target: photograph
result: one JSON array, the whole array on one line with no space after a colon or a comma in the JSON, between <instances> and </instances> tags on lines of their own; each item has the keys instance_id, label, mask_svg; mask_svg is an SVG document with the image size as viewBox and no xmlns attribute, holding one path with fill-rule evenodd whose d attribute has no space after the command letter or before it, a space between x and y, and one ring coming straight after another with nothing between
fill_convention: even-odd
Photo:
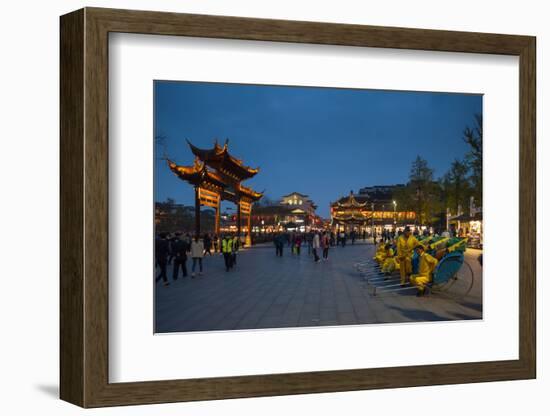
<instances>
[{"instance_id":1,"label":"photograph","mask_svg":"<svg viewBox=\"0 0 550 416\"><path fill-rule=\"evenodd\" d=\"M483 94L471 93L401 91L282 85L264 85L154 80L154 235L154 333L165 333L432 322L482 319L482 261L483 239L482 194Z\"/></svg>"},{"instance_id":2,"label":"photograph","mask_svg":"<svg viewBox=\"0 0 550 416\"><path fill-rule=\"evenodd\" d=\"M513 415L547 415L550 386L550 359L543 358L550 340L550 293L543 277L550 271L549 240L550 129L539 104L550 101L550 26L545 2L461 2L449 8L434 0L379 2L321 2L232 0L44 1L4 2L2 86L3 112L2 186L3 288L2 396L0 414L74 416L244 416L405 414L415 416ZM37 264L37 276L26 274L28 263ZM33 239L40 242L38 250L30 250Z\"/></svg>"}]
</instances>

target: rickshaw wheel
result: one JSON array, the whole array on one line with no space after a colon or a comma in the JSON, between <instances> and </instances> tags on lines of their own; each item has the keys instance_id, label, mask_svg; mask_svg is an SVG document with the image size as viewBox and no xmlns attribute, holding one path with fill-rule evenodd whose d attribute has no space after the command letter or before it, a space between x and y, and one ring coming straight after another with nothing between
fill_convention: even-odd
<instances>
[{"instance_id":1,"label":"rickshaw wheel","mask_svg":"<svg viewBox=\"0 0 550 416\"><path fill-rule=\"evenodd\" d=\"M463 265L457 273L450 279L446 282L441 284L435 285L431 288L433 293L457 300L460 300L469 294L473 286L474 280L474 275L471 267L465 260Z\"/></svg>"}]
</instances>

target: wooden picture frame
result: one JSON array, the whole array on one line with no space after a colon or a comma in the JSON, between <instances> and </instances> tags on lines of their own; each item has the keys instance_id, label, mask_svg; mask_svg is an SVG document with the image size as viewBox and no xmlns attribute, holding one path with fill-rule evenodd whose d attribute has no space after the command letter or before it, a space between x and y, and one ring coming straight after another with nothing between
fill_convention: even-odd
<instances>
[{"instance_id":1,"label":"wooden picture frame","mask_svg":"<svg viewBox=\"0 0 550 416\"><path fill-rule=\"evenodd\" d=\"M60 22L61 37L60 50L61 77L60 106L61 153L60 340L60 395L62 399L83 407L93 407L342 391L536 378L536 174L535 109L536 42L535 37L321 23L92 8L86 8L62 16ZM124 383L109 383L108 373L108 42L109 32L118 32L165 35L373 47L508 55L518 56L520 69L519 92L520 147L519 224L520 241L519 264L519 359L515 360L348 370Z\"/></svg>"}]
</instances>

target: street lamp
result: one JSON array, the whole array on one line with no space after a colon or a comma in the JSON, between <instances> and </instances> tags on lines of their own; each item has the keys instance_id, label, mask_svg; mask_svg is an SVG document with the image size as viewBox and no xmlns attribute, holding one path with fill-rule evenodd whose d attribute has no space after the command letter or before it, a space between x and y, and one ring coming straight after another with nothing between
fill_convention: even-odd
<instances>
[{"instance_id":1,"label":"street lamp","mask_svg":"<svg viewBox=\"0 0 550 416\"><path fill-rule=\"evenodd\" d=\"M394 227L396 224L396 208L397 204L395 200L393 200L394 212Z\"/></svg>"}]
</instances>

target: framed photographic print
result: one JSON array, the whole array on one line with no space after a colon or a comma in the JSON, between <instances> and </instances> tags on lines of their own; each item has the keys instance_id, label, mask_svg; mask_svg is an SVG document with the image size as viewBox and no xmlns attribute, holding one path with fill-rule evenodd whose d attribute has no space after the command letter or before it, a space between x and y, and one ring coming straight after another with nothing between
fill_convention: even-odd
<instances>
[{"instance_id":1,"label":"framed photographic print","mask_svg":"<svg viewBox=\"0 0 550 416\"><path fill-rule=\"evenodd\" d=\"M535 290L535 37L89 8L61 16L61 398L84 407L92 407L523 379L536 377Z\"/></svg>"}]
</instances>

